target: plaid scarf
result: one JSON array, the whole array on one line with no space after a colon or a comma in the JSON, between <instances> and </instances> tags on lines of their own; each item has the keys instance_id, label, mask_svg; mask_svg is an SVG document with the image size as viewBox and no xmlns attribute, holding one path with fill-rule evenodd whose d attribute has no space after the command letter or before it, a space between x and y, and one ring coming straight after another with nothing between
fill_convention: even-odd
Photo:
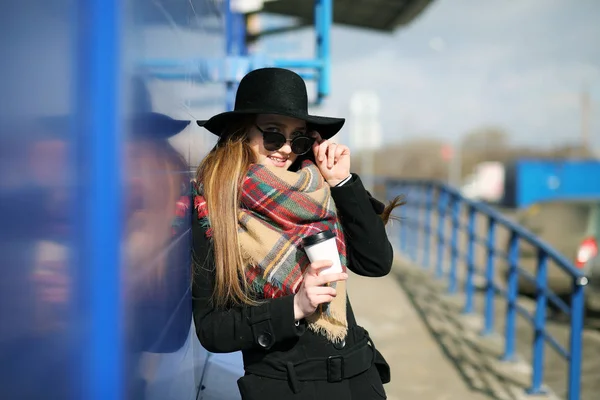
<instances>
[{"instance_id":1,"label":"plaid scarf","mask_svg":"<svg viewBox=\"0 0 600 400\"><path fill-rule=\"evenodd\" d=\"M345 272L347 263L345 240L337 215L335 205L331 197L330 190L315 164L310 161L305 161L297 173L256 164L252 164L242 186L241 205L238 217L238 235L242 253L248 264L246 279L255 293L262 299L275 298L293 294L297 292L302 281L303 273L310 263L302 247L302 239L323 230L330 230L335 233L342 266ZM335 282L331 286L336 288L337 295L332 302L320 308L306 320L310 329L323 335L333 342L344 339L347 332L346 305L346 291L345 282ZM194 200L194 205L203 224L210 226L206 203L199 189ZM206 235L211 236L210 227Z\"/></svg>"}]
</instances>

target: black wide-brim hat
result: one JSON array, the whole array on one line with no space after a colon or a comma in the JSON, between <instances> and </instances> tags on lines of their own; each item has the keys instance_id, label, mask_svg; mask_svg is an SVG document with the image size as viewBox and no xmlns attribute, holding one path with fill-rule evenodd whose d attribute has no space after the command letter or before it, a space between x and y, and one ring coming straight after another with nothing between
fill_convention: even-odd
<instances>
[{"instance_id":1,"label":"black wide-brim hat","mask_svg":"<svg viewBox=\"0 0 600 400\"><path fill-rule=\"evenodd\" d=\"M334 136L344 125L346 119L309 115L308 110L308 99L305 81L299 75L292 71L280 68L264 68L250 71L240 82L237 90L234 110L218 114L207 120L196 121L198 125L205 128L217 136L221 136L230 122L246 115L265 114L273 114L291 117L306 121L309 129L317 131L323 139L328 139Z\"/></svg>"}]
</instances>

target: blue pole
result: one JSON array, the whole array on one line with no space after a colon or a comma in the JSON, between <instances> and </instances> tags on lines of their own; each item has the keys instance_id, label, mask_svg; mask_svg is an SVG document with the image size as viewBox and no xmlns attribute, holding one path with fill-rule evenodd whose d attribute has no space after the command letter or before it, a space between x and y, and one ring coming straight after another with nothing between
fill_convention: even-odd
<instances>
[{"instance_id":1,"label":"blue pole","mask_svg":"<svg viewBox=\"0 0 600 400\"><path fill-rule=\"evenodd\" d=\"M322 42L321 33L323 29L323 0L314 0L314 15L315 37L315 62L322 63L321 57L322 53Z\"/></svg>"},{"instance_id":2,"label":"blue pole","mask_svg":"<svg viewBox=\"0 0 600 400\"><path fill-rule=\"evenodd\" d=\"M298 75L302 77L305 80L316 80L318 76L318 74L314 72L310 71L307 72L297 71Z\"/></svg>"},{"instance_id":3,"label":"blue pole","mask_svg":"<svg viewBox=\"0 0 600 400\"><path fill-rule=\"evenodd\" d=\"M247 31L245 15L240 13L234 13L235 29L235 36L238 48L237 55L242 56L248 56L248 51L246 35Z\"/></svg>"},{"instance_id":4,"label":"blue pole","mask_svg":"<svg viewBox=\"0 0 600 400\"><path fill-rule=\"evenodd\" d=\"M448 292L453 295L457 290L457 265L459 254L458 241L458 237L460 221L460 198L457 196L453 196L452 201L452 222L451 245L451 254Z\"/></svg>"},{"instance_id":5,"label":"blue pole","mask_svg":"<svg viewBox=\"0 0 600 400\"><path fill-rule=\"evenodd\" d=\"M466 257L467 271L465 283L465 292L466 296L465 305L463 312L466 313L472 313L474 308L474 304L473 300L475 291L474 283L473 283L475 271L474 260L474 253L476 238L476 211L474 207L470 206L468 210L468 223L467 228L468 240Z\"/></svg>"},{"instance_id":6,"label":"blue pole","mask_svg":"<svg viewBox=\"0 0 600 400\"><path fill-rule=\"evenodd\" d=\"M543 392L541 388L543 379L544 361L544 340L546 316L547 298L546 292L547 284L547 254L542 250L538 248L538 265L536 277L537 294L535 315L534 320L533 361L533 371L531 385L528 391L529 394L542 394Z\"/></svg>"},{"instance_id":7,"label":"blue pole","mask_svg":"<svg viewBox=\"0 0 600 400\"><path fill-rule=\"evenodd\" d=\"M225 0L223 3L224 10L223 10L225 26L225 47L226 57L239 56L246 56L248 52L246 44L246 23L245 18L242 14L234 13L231 9L231 0ZM226 110L233 110L235 101L235 94L239 83L234 80L230 80L226 82Z\"/></svg>"},{"instance_id":8,"label":"blue pole","mask_svg":"<svg viewBox=\"0 0 600 400\"><path fill-rule=\"evenodd\" d=\"M324 64L323 65L323 60L319 59L311 60L313 59L276 59L272 61L276 67L291 69L314 68L319 69L323 68Z\"/></svg>"},{"instance_id":9,"label":"blue pole","mask_svg":"<svg viewBox=\"0 0 600 400\"><path fill-rule=\"evenodd\" d=\"M225 53L226 57L234 55L235 47L234 16L231 7L231 0L225 0L223 3L224 10L223 11L225 30ZM228 111L233 110L235 99L235 90L236 90L234 82L228 81L226 83L226 99L225 110Z\"/></svg>"},{"instance_id":10,"label":"blue pole","mask_svg":"<svg viewBox=\"0 0 600 400\"><path fill-rule=\"evenodd\" d=\"M317 103L319 103L330 93L330 80L331 70L330 55L331 29L333 22L333 7L332 0L315 0L315 16L316 42L316 58L320 61L322 65L319 71L319 78L317 84Z\"/></svg>"},{"instance_id":11,"label":"blue pole","mask_svg":"<svg viewBox=\"0 0 600 400\"><path fill-rule=\"evenodd\" d=\"M486 241L487 251L486 276L485 310L485 317L483 335L488 335L494 332L494 315L495 307L494 300L495 296L494 277L495 236L496 221L491 217L489 217L487 243Z\"/></svg>"},{"instance_id":12,"label":"blue pole","mask_svg":"<svg viewBox=\"0 0 600 400\"><path fill-rule=\"evenodd\" d=\"M582 354L582 343L583 327L585 307L585 287L588 281L586 277L574 278L573 291L571 297L571 319L570 348L568 393L567 400L580 400L581 380Z\"/></svg>"},{"instance_id":13,"label":"blue pole","mask_svg":"<svg viewBox=\"0 0 600 400\"><path fill-rule=\"evenodd\" d=\"M424 242L423 255L423 265L426 269L430 267L430 243L432 232L431 222L431 218L433 202L433 195L434 189L433 185L429 184L426 187L425 217L425 222L424 226L425 234L423 241Z\"/></svg>"},{"instance_id":14,"label":"blue pole","mask_svg":"<svg viewBox=\"0 0 600 400\"><path fill-rule=\"evenodd\" d=\"M507 304L505 320L505 347L504 354L502 358L505 361L514 361L515 355L516 323L517 312L518 278L519 246L519 237L516 232L512 232L509 243L508 260L507 295Z\"/></svg>"},{"instance_id":15,"label":"blue pole","mask_svg":"<svg viewBox=\"0 0 600 400\"><path fill-rule=\"evenodd\" d=\"M119 117L121 92L120 88L121 24L121 2L117 0L89 0L79 3L75 21L77 43L75 72L77 80L73 105L74 115L74 133L79 165L77 169L79 190L77 236L77 275L82 280L78 288L79 304L85 316L85 338L83 382L83 398L92 400L123 399L123 353L120 254L122 223L121 129Z\"/></svg>"},{"instance_id":16,"label":"blue pole","mask_svg":"<svg viewBox=\"0 0 600 400\"><path fill-rule=\"evenodd\" d=\"M440 190L438 197L438 202L437 207L438 211L437 232L438 239L437 248L437 257L436 270L435 274L436 278L442 278L443 276L444 243L445 239L444 237L445 231L445 214L447 202L448 194L446 190L442 187Z\"/></svg>"}]
</instances>

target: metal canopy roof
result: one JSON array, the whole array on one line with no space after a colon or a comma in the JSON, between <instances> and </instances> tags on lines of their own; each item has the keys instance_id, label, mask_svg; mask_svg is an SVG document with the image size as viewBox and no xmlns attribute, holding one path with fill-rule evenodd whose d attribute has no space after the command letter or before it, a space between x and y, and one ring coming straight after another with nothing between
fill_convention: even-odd
<instances>
[{"instance_id":1,"label":"metal canopy roof","mask_svg":"<svg viewBox=\"0 0 600 400\"><path fill-rule=\"evenodd\" d=\"M380 31L390 32L401 26L408 24L422 12L433 0L333 0L333 23L347 25ZM314 2L306 0L280 0L264 2L263 11L271 13L295 17L312 22L314 18Z\"/></svg>"}]
</instances>

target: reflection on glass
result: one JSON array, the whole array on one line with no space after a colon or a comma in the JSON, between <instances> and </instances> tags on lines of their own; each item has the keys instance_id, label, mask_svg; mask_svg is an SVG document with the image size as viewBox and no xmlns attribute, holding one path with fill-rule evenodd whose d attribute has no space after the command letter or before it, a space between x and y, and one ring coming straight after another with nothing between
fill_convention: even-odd
<instances>
[{"instance_id":1,"label":"reflection on glass","mask_svg":"<svg viewBox=\"0 0 600 400\"><path fill-rule=\"evenodd\" d=\"M89 249L81 248L78 234L87 220L89 194L99 189L89 169L91 162L80 155L93 153L83 145L95 142L91 132L77 127L85 118L74 105L74 93L84 93L96 83L80 80L83 59L80 44L86 41L74 28L79 25L75 3L29 1L0 6L1 44L0 84L4 101L0 102L0 348L0 399L86 399L90 348L88 341L93 316L86 285L90 279ZM121 126L123 135L121 167L122 175L122 235L120 241L120 283L122 289L125 399L195 399L206 355L197 342L191 320L190 297L189 164L199 160L208 147L205 136L185 135L194 114L205 114L193 108L197 104L219 110L224 103L222 86L208 90L192 83L192 78L175 81L157 81L138 69L145 59L170 57L176 59L222 55L224 47L221 11L210 0L193 0L187 3L128 0L121 2L123 22L121 54L114 55L124 66L116 75L122 79ZM84 34L94 38L93 23ZM82 1L76 6L85 7L90 2ZM176 93L179 98L168 97L168 92ZM106 282L91 282L103 288Z\"/></svg>"},{"instance_id":2,"label":"reflection on glass","mask_svg":"<svg viewBox=\"0 0 600 400\"><path fill-rule=\"evenodd\" d=\"M183 346L188 336L191 320L191 309L189 293L191 270L189 231L190 205L189 188L190 184L189 169L184 159L169 143L168 139L185 128L190 121L180 121L150 110L150 99L146 84L140 78L134 78L132 88L134 113L126 118L128 139L125 146L125 181L127 190L125 195L123 248L124 270L123 277L125 304L127 363L127 392L130 399L144 399L147 384L159 359L147 356L142 358L142 352L163 353L176 351Z\"/></svg>"}]
</instances>

